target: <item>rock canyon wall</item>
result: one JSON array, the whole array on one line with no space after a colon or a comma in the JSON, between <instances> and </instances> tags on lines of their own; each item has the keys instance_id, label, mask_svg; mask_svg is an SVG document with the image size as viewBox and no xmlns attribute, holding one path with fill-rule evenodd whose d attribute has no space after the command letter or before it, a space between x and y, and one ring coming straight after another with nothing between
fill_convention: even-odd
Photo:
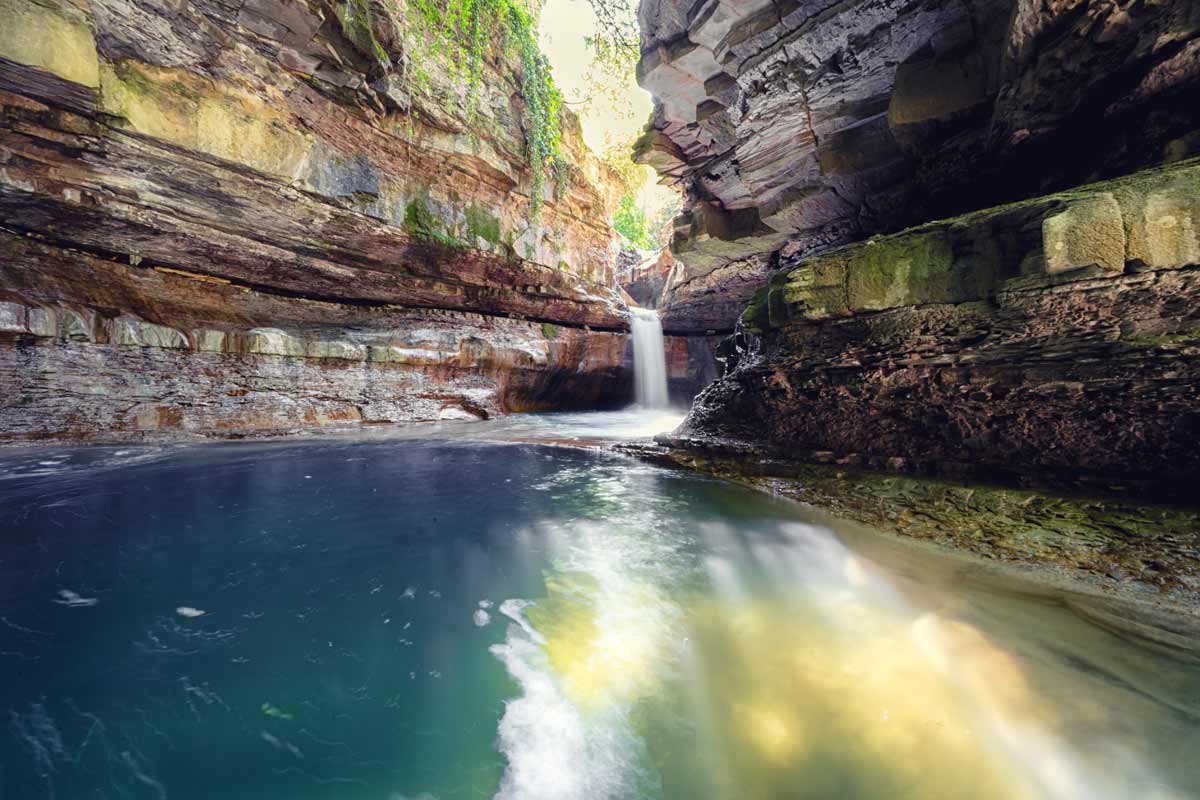
<instances>
[{"instance_id":1,"label":"rock canyon wall","mask_svg":"<svg viewBox=\"0 0 1200 800\"><path fill-rule=\"evenodd\" d=\"M1190 2L869 2L643 1L640 11L644 43L639 78L658 100L638 156L689 193L671 248L682 265L669 281L662 301L664 325L675 332L739 331L721 347L727 373L702 395L673 444L690 448L756 446L779 456L846 469L875 468L1184 497L1200 471L1193 443L1200 440L1200 164L1200 5Z\"/></svg>"},{"instance_id":2,"label":"rock canyon wall","mask_svg":"<svg viewBox=\"0 0 1200 800\"><path fill-rule=\"evenodd\" d=\"M485 42L477 76L469 76L402 0L0 0L0 294L0 440L161 432L250 433L345 421L403 421L488 416L513 410L620 404L630 393L625 317L614 288L616 247L610 223L617 181L586 148L574 117L564 111L557 167L531 165L527 143L538 120L524 97L527 65L498 41Z\"/></svg>"},{"instance_id":3,"label":"rock canyon wall","mask_svg":"<svg viewBox=\"0 0 1200 800\"><path fill-rule=\"evenodd\" d=\"M934 223L807 258L774 274L743 315L742 348L728 374L699 398L681 436L760 442L795 458L852 466L1103 490L1119 486L1143 495L1187 496L1200 469L1200 286L1200 159Z\"/></svg>"},{"instance_id":4,"label":"rock canyon wall","mask_svg":"<svg viewBox=\"0 0 1200 800\"><path fill-rule=\"evenodd\" d=\"M678 224L672 248L685 267L665 306L666 327L731 330L741 308L782 262L933 219L1060 190L1200 153L1200 5L1182 0L1135 3L925 0L644 0L639 8L644 45L638 79L657 99L655 115L638 145L638 157L687 190L689 202Z\"/></svg>"}]
</instances>

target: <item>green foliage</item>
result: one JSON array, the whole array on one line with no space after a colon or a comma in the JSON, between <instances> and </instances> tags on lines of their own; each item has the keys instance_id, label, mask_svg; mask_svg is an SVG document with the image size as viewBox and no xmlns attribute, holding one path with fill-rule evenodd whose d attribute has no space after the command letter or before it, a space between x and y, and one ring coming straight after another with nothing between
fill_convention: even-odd
<instances>
[{"instance_id":1,"label":"green foliage","mask_svg":"<svg viewBox=\"0 0 1200 800\"><path fill-rule=\"evenodd\" d=\"M662 236L665 230L673 228L674 220L682 213L683 203L683 194L675 193L655 214L650 224L650 230L653 238L658 239Z\"/></svg>"},{"instance_id":2,"label":"green foliage","mask_svg":"<svg viewBox=\"0 0 1200 800\"><path fill-rule=\"evenodd\" d=\"M541 328L544 338L552 341L558 336L559 330L558 326L552 323L545 322L541 324Z\"/></svg>"},{"instance_id":3,"label":"green foliage","mask_svg":"<svg viewBox=\"0 0 1200 800\"><path fill-rule=\"evenodd\" d=\"M586 46L593 52L588 76L590 82L597 92L607 95L617 113L626 116L621 110L625 105L623 100L624 88L634 81L637 61L640 55L640 33L637 17L637 3L633 0L587 0L596 18L595 34L585 37Z\"/></svg>"},{"instance_id":4,"label":"green foliage","mask_svg":"<svg viewBox=\"0 0 1200 800\"><path fill-rule=\"evenodd\" d=\"M559 146L561 134L560 119L562 96L554 84L548 59L541 52L536 40L535 29L523 27L524 34L520 44L524 69L523 92L528 111L527 149L533 175L533 183L531 191L531 216L537 217L541 209L543 188L547 171L560 156Z\"/></svg>"},{"instance_id":5,"label":"green foliage","mask_svg":"<svg viewBox=\"0 0 1200 800\"><path fill-rule=\"evenodd\" d=\"M602 160L617 176L624 191L613 222L614 228L639 249L658 249L662 235L682 209L682 197L676 194L669 199L650 216L644 208L637 206L634 198L654 174L649 167L635 163L632 159L633 147L629 139L612 137L607 140L601 155Z\"/></svg>"},{"instance_id":6,"label":"green foliage","mask_svg":"<svg viewBox=\"0 0 1200 800\"><path fill-rule=\"evenodd\" d=\"M649 225L645 211L638 205L632 193L627 192L619 200L618 207L613 220L613 228L620 234L634 247L645 250L656 249L658 244Z\"/></svg>"},{"instance_id":7,"label":"green foliage","mask_svg":"<svg viewBox=\"0 0 1200 800\"><path fill-rule=\"evenodd\" d=\"M638 0L587 0L596 19L595 33L584 38L593 55L593 67L607 74L615 76L632 74L640 53L640 29L637 16Z\"/></svg>"},{"instance_id":8,"label":"green foliage","mask_svg":"<svg viewBox=\"0 0 1200 800\"><path fill-rule=\"evenodd\" d=\"M632 147L628 141L617 137L611 134L606 137L604 146L600 156L601 160L617 174L625 193L634 193L645 181L649 168L635 163L632 159Z\"/></svg>"},{"instance_id":9,"label":"green foliage","mask_svg":"<svg viewBox=\"0 0 1200 800\"><path fill-rule=\"evenodd\" d=\"M433 55L443 54L454 78L465 79L468 89L468 107L473 112L477 105L485 55L497 42L505 51L517 53L522 63L521 90L528 109L526 148L532 172L531 217L536 219L540 212L546 177L560 159L561 113L562 97L553 80L550 64L539 48L536 21L518 0L409 0L429 37Z\"/></svg>"}]
</instances>

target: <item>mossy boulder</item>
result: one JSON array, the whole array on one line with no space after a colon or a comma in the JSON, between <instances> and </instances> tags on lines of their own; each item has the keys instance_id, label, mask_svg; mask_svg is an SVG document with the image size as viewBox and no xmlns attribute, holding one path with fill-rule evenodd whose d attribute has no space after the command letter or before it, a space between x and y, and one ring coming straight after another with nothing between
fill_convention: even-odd
<instances>
[{"instance_id":1,"label":"mossy boulder","mask_svg":"<svg viewBox=\"0 0 1200 800\"><path fill-rule=\"evenodd\" d=\"M1177 269L1200 261L1200 160L1191 160L1100 183L939 221L804 259L776 275L743 313L743 324L757 331L794 322L816 322L841 316L930 304L956 304L988 300L1001 290L1033 288L1136 268Z\"/></svg>"},{"instance_id":2,"label":"mossy boulder","mask_svg":"<svg viewBox=\"0 0 1200 800\"><path fill-rule=\"evenodd\" d=\"M847 315L849 311L849 303L847 281L854 251L840 251L810 259L801 267L789 273L782 289L782 301L798 315L808 320L818 320Z\"/></svg>"},{"instance_id":3,"label":"mossy boulder","mask_svg":"<svg viewBox=\"0 0 1200 800\"><path fill-rule=\"evenodd\" d=\"M962 299L954 291L954 255L943 230L891 237L867 242L846 261L848 306L856 310L878 310L929 302L952 302Z\"/></svg>"},{"instance_id":4,"label":"mossy boulder","mask_svg":"<svg viewBox=\"0 0 1200 800\"><path fill-rule=\"evenodd\" d=\"M1057 272L1091 266L1097 266L1109 271L1123 271L1125 260L1125 234L1121 208L1111 193L1101 193L1068 204L1062 212L1046 217L1042 222L1043 240L1043 251L1047 272Z\"/></svg>"}]
</instances>

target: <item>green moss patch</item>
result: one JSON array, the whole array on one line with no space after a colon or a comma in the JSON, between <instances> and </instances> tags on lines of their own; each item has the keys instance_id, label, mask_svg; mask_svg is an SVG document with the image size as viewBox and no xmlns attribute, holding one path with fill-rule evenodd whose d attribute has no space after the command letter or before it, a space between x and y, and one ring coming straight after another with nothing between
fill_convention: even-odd
<instances>
[{"instance_id":1,"label":"green moss patch","mask_svg":"<svg viewBox=\"0 0 1200 800\"><path fill-rule=\"evenodd\" d=\"M470 236L481 238L493 245L498 245L501 241L501 227L499 219L493 216L483 207L473 204L467 208L465 213L467 231Z\"/></svg>"}]
</instances>

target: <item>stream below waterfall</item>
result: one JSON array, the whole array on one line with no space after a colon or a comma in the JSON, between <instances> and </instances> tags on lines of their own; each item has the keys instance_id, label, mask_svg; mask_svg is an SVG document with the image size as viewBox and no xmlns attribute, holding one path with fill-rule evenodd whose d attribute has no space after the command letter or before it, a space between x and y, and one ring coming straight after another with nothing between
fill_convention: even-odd
<instances>
[{"instance_id":1,"label":"stream below waterfall","mask_svg":"<svg viewBox=\"0 0 1200 800\"><path fill-rule=\"evenodd\" d=\"M793 504L706 477L660 468L580 445L650 433L679 421L665 410L656 413L529 415L481 425L447 425L301 440L157 446L0 450L0 798L165 798L395 800L470 798L790 798L1175 800L1200 794L1200 664L1092 623L1071 598L1018 580L979 575L959 560L807 512Z\"/></svg>"}]
</instances>

